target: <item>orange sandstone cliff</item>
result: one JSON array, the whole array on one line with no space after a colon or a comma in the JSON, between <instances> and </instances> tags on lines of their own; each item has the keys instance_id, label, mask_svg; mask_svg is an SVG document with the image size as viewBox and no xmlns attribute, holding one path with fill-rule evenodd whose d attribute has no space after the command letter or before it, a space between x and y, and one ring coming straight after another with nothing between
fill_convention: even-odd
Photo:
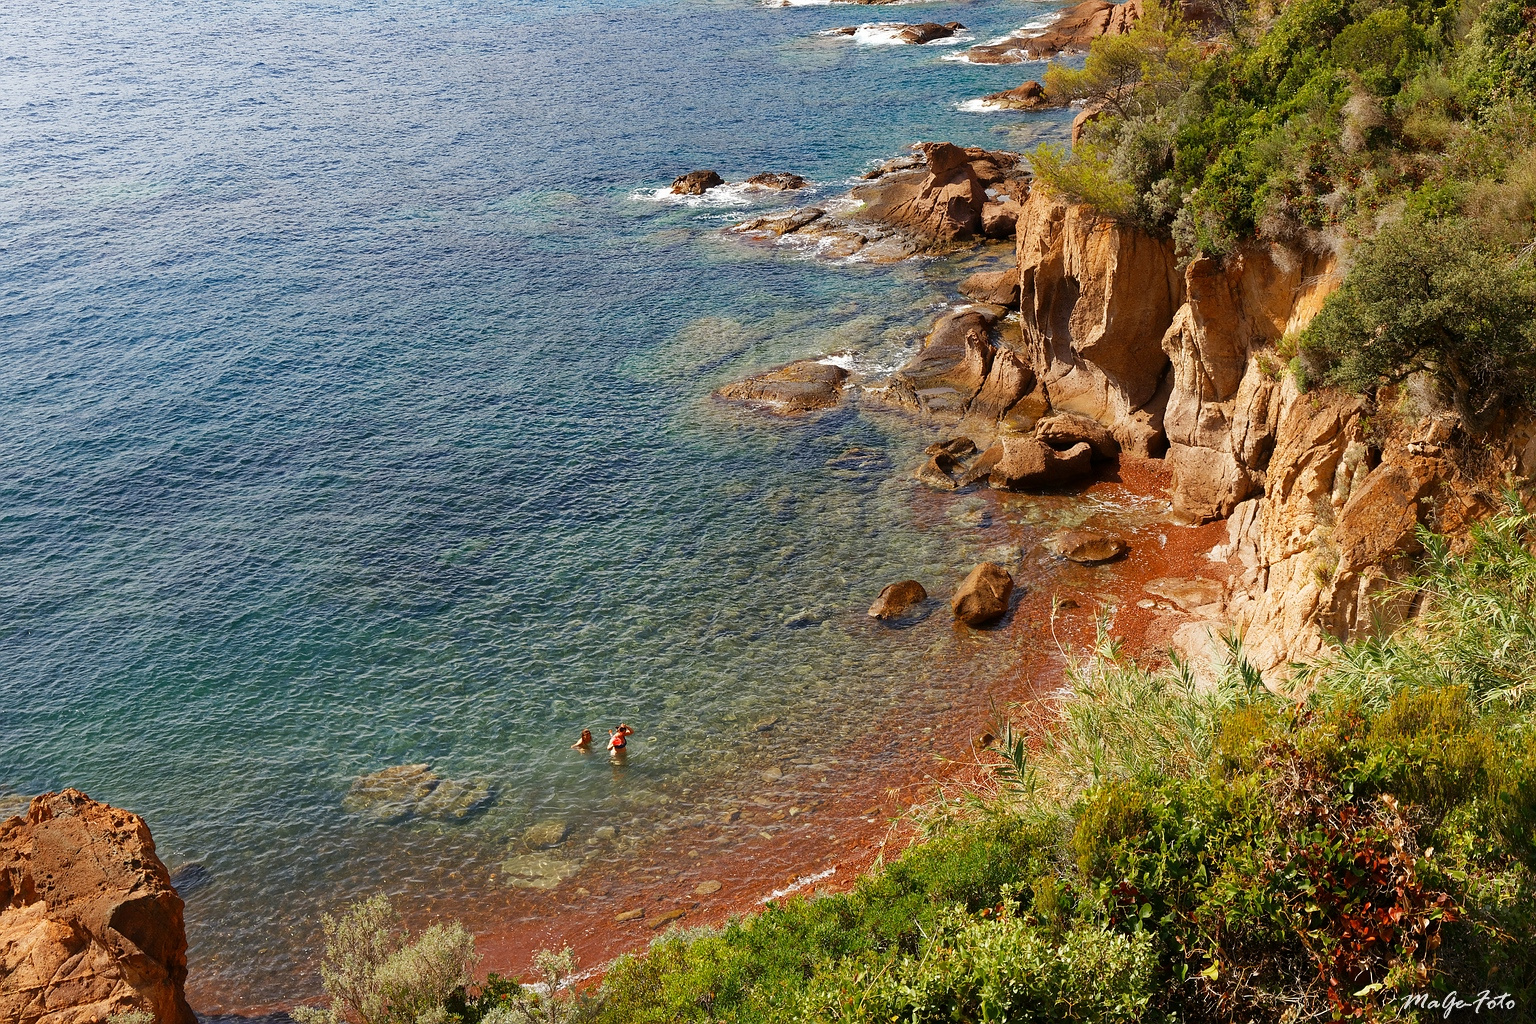
<instances>
[{"instance_id":1,"label":"orange sandstone cliff","mask_svg":"<svg viewBox=\"0 0 1536 1024\"><path fill-rule=\"evenodd\" d=\"M1036 187L1022 206L1016 236L1023 348L1052 408L1092 417L1110 430L1127 454L1166 458L1174 511L1192 523L1227 519L1228 537L1210 556L1234 567L1222 617L1182 629L1178 645L1197 657L1217 653L1214 634L1230 629L1243 637L1246 656L1274 682L1288 667L1381 622L1392 624L1409 611L1389 585L1412 564L1419 524L1455 534L1488 511L1504 474L1536 475L1536 443L1529 417L1505 417L1491 434L1471 437L1431 398L1384 392L1372 410L1363 398L1322 390L1301 393L1276 346L1305 328L1344 276L1335 259L1257 240L1219 261L1199 257L1180 270L1170 243Z\"/></svg>"},{"instance_id":2,"label":"orange sandstone cliff","mask_svg":"<svg viewBox=\"0 0 1536 1024\"><path fill-rule=\"evenodd\" d=\"M137 1010L153 1014L157 1024L195 1024L196 1018L183 996L187 968L183 905L156 853L148 828L139 816L94 801L76 789L35 797L26 815L0 822L0 1024L95 1024L115 1013Z\"/></svg>"}]
</instances>

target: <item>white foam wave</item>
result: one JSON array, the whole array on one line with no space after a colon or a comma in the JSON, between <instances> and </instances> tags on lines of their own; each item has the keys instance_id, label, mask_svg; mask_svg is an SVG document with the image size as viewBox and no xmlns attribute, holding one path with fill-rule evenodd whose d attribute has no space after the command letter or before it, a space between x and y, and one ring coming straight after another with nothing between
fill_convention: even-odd
<instances>
[{"instance_id":1,"label":"white foam wave","mask_svg":"<svg viewBox=\"0 0 1536 1024\"><path fill-rule=\"evenodd\" d=\"M837 870L835 866L817 873L800 877L794 882L785 888L773 891L770 895L762 898L759 902L766 903L771 900L782 898L815 883L835 875Z\"/></svg>"},{"instance_id":2,"label":"white foam wave","mask_svg":"<svg viewBox=\"0 0 1536 1024\"><path fill-rule=\"evenodd\" d=\"M906 23L894 22L861 23L852 33L842 29L831 29L818 33L824 37L849 39L857 45L868 46L889 46L908 45L901 35L902 31L910 27ZM930 41L921 45L938 46L950 46L974 41L975 37L958 31L955 35Z\"/></svg>"},{"instance_id":3,"label":"white foam wave","mask_svg":"<svg viewBox=\"0 0 1536 1024\"><path fill-rule=\"evenodd\" d=\"M670 185L655 189L639 189L631 193L631 199L638 201L658 202L687 207L738 207L752 205L755 196L765 190L757 186L748 186L744 181L716 186L698 195L683 195L672 193Z\"/></svg>"},{"instance_id":4,"label":"white foam wave","mask_svg":"<svg viewBox=\"0 0 1536 1024\"><path fill-rule=\"evenodd\" d=\"M839 352L818 360L818 364L834 366L847 371L853 371L855 360L852 352Z\"/></svg>"},{"instance_id":5,"label":"white foam wave","mask_svg":"<svg viewBox=\"0 0 1536 1024\"><path fill-rule=\"evenodd\" d=\"M857 45L876 46L903 45L904 41L900 36L900 31L906 27L903 23L871 23L858 26L852 38Z\"/></svg>"},{"instance_id":6,"label":"white foam wave","mask_svg":"<svg viewBox=\"0 0 1536 1024\"><path fill-rule=\"evenodd\" d=\"M982 98L975 98L966 100L956 104L956 109L963 112L974 113L985 113L1001 111L1005 109L1002 105L995 101Z\"/></svg>"}]
</instances>

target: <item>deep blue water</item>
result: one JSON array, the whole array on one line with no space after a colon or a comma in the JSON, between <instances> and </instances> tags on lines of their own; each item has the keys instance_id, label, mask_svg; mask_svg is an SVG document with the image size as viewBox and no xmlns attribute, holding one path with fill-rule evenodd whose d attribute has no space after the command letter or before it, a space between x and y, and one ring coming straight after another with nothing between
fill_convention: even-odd
<instances>
[{"instance_id":1,"label":"deep blue water","mask_svg":"<svg viewBox=\"0 0 1536 1024\"><path fill-rule=\"evenodd\" d=\"M816 731L902 701L940 700L956 642L947 627L881 634L861 612L884 583L910 575L949 585L1003 536L963 500L944 530L917 517L907 467L922 432L852 408L791 425L713 404L708 392L735 375L793 358L852 348L865 369L896 365L948 300L965 260L841 267L739 244L718 233L748 208L661 203L648 195L685 170L711 166L733 180L761 170L798 171L833 196L853 174L923 138L1015 149L1064 134L1064 116L979 115L955 109L962 100L1016 84L1039 67L983 68L941 59L948 47L864 47L814 33L866 20L963 20L983 40L1039 18L1057 4L983 0L904 7L762 7L750 0L197 4L15 0L0 30L0 800L70 785L146 815L168 864L204 863L213 880L187 898L194 985L207 1010L304 992L313 912L374 888L481 899L513 839L533 820L622 821L631 845L703 808L766 757L793 767ZM410 761L494 787L495 806L464 823L373 824L340 808L356 775ZM642 729L623 778L564 749L583 724L600 730L623 716ZM782 717L767 752L732 740L762 715ZM862 470L827 465L852 447L877 453Z\"/></svg>"}]
</instances>

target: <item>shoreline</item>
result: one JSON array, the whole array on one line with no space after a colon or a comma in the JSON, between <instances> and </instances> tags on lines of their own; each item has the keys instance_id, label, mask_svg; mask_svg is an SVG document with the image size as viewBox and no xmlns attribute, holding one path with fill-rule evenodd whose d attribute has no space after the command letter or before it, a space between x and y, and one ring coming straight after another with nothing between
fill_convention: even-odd
<instances>
[{"instance_id":1,"label":"shoreline","mask_svg":"<svg viewBox=\"0 0 1536 1024\"><path fill-rule=\"evenodd\" d=\"M1073 566L1072 582L1053 591L1031 587L1000 627L1015 652L1025 652L1015 670L986 682L984 700L958 705L934 726L932 747L920 752L908 745L900 781L884 793L848 792L839 803L820 806L812 817L842 821L835 834L787 834L746 850L736 849L693 860L676 877L664 883L592 893L596 907L577 911L562 909L557 918L477 935L485 960L481 969L515 975L529 967L535 950L569 944L577 951L581 970L600 975L614 957L642 950L670 928L720 927L732 917L758 911L769 894L800 881L797 892L837 892L853 887L874 865L895 859L914 839L909 812L933 800L938 793L974 781L992 762L971 744L988 727L992 709L1047 695L1061 684L1065 665L1061 652L1084 652L1094 639L1097 610L1090 595L1118 599L1112 631L1129 657L1158 659L1178 626L1192 619L1188 614L1136 607L1145 583L1161 577L1202 575L1225 582L1229 568L1204 556L1226 537L1226 523L1181 526L1162 522L1167 545L1151 544L1153 529L1127 533L1132 549L1120 562L1101 567ZM1126 458L1081 492L1085 495L1131 494L1137 497L1165 498L1167 478L1160 461ZM1058 613L1054 638L1048 628L1053 596L1078 598L1080 607ZM645 905L647 918L615 924L612 916ZM714 880L724 883L713 897L694 893L697 883ZM678 909L687 915L653 930L654 920ZM836 873L819 882L803 883L831 867ZM571 887L590 887L595 880L576 876ZM878 804L882 812L872 820L861 811Z\"/></svg>"},{"instance_id":2,"label":"shoreline","mask_svg":"<svg viewBox=\"0 0 1536 1024\"><path fill-rule=\"evenodd\" d=\"M494 922L467 920L483 957L480 975L525 976L537 950L571 945L578 957L578 972L595 981L616 957L640 951L673 929L714 928L760 909L776 893L833 893L853 888L871 869L893 860L917 838L911 814L945 792L970 787L985 777L991 762L972 742L993 725L993 711L1050 694L1062 683L1066 654L1083 653L1093 644L1099 610L1114 605L1111 631L1128 657L1160 659L1176 628L1192 618L1175 610L1137 607L1147 581L1163 577L1200 575L1225 582L1230 567L1205 555L1226 537L1225 522L1181 527L1166 512L1136 529L1118 531L1131 543L1127 556L1106 565L1056 567L1053 586L1039 586L1033 572L1040 538L1027 550L1018 579L1024 591L1002 624L987 632L1004 634L1012 665L977 678L928 729L891 713L872 723L871 734L899 733L899 748L877 787L850 788L822 801L804 799L803 789L757 806L743 801L740 821L706 823L686 836L662 835L637 848L630 871L594 866L549 890L519 890L511 895L512 908ZM1168 475L1162 461L1127 457L1103 470L1079 493L1086 498L1167 500ZM250 1004L209 998L194 982L188 986L193 1002L220 1006L204 1016L237 1021L283 1014L301 1001ZM756 824L790 825L777 835L707 853L707 842L725 828ZM401 908L413 928L453 915L426 903ZM921 490L922 511L939 520L954 496ZM1030 500L1031 496L981 490L988 502ZM1055 597L1072 598L1078 607L1058 611L1053 630L1050 613ZM615 917L642 908L645 916L620 922ZM697 893L703 882L720 882L718 891ZM946 600L932 614L950 616ZM788 813L783 804L812 806ZM972 630L955 624L962 638Z\"/></svg>"},{"instance_id":3,"label":"shoreline","mask_svg":"<svg viewBox=\"0 0 1536 1024\"><path fill-rule=\"evenodd\" d=\"M525 896L525 916L488 931L476 929L483 971L515 976L525 973L536 950L570 945L577 953L580 971L597 978L616 956L641 951L672 928L715 927L756 910L775 893L794 885L796 893L838 892L852 887L875 865L895 859L915 839L909 812L932 801L939 792L977 780L992 761L978 753L971 741L989 728L994 709L1048 694L1060 684L1064 669L1063 652L1084 652L1094 639L1097 612L1105 604L1116 603L1112 631L1129 657L1157 659L1189 614L1137 606L1144 584L1159 577L1201 575L1224 582L1230 569L1205 555L1226 537L1225 522L1183 527L1162 518L1139 530L1125 532L1132 548L1124 558L1105 567L1073 566L1062 573L1055 588L1030 587L1000 627L1017 657L1014 668L983 681L932 726L932 743L904 743L899 764L884 791L850 790L788 820L804 823L758 844L690 857L686 849L654 849L655 857L637 857L636 862L675 864L669 878L635 881L634 872L586 871L555 889ZM1086 496L1166 499L1167 475L1160 460L1125 458L1119 467L1109 467L1081 493ZM1058 613L1053 637L1050 625L1052 599L1071 596L1080 606ZM253 1006L241 1010L246 1015L274 1012L287 1006ZM642 907L646 916L618 923L614 917ZM721 882L717 892L698 894L700 882ZM686 847L671 835L652 842ZM433 916L428 906L410 915L424 920ZM931 496L936 508L944 496Z\"/></svg>"}]
</instances>

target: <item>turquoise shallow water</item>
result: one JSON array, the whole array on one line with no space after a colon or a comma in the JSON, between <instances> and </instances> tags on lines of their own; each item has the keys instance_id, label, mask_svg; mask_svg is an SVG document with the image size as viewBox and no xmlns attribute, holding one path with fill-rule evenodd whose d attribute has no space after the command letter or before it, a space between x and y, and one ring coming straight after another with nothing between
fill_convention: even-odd
<instances>
[{"instance_id":1,"label":"turquoise shallow water","mask_svg":"<svg viewBox=\"0 0 1536 1024\"><path fill-rule=\"evenodd\" d=\"M799 171L832 196L850 176L921 138L1012 148L1064 134L1064 116L976 115L955 105L1038 73L1039 67L985 68L940 59L950 48L859 47L815 32L874 18L962 20L983 40L1042 17L1055 5L979 0L892 8L759 6L747 0L532 3L21 3L10 5L0 57L0 800L69 785L146 815L168 864L202 863L210 880L187 895L195 1003L203 1010L260 1003L308 992L313 912L373 888L483 902L508 846L532 821L617 822L632 845L730 797L734 779L773 760L792 766L830 723L852 737L875 708L946 708L957 642L936 620L904 634L872 629L862 610L886 581L917 575L939 593L1014 534L974 502L920 514L906 469L921 432L853 409L790 425L712 404L709 390L745 370L848 347L866 370L899 363L952 292L964 261L833 267L720 237L749 208L657 202L647 194L690 168ZM354 776L412 761L491 788L492 806L463 822L375 823L340 806ZM641 729L624 774L570 755L566 742L625 717ZM782 720L769 738L740 741L765 716ZM995 668L984 640L959 654Z\"/></svg>"}]
</instances>

